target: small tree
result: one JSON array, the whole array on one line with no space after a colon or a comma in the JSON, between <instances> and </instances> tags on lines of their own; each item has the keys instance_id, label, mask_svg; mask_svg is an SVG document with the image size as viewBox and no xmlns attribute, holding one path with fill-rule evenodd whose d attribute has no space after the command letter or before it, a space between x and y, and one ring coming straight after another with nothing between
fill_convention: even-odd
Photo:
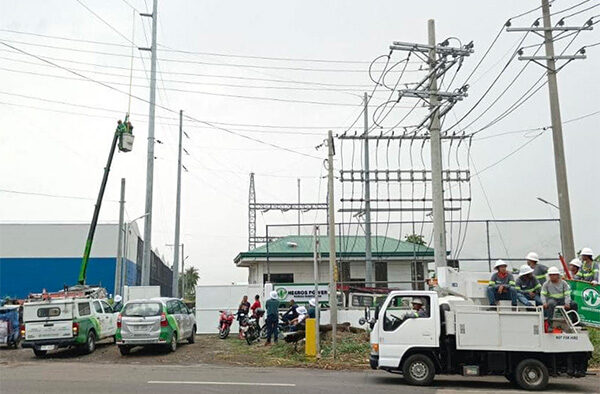
<instances>
[{"instance_id":1,"label":"small tree","mask_svg":"<svg viewBox=\"0 0 600 394\"><path fill-rule=\"evenodd\" d=\"M185 285L185 294L183 294L183 298L189 300L195 300L195 288L197 283L199 279L199 273L196 267L188 267L185 271L182 277L179 278L180 289L183 282Z\"/></svg>"},{"instance_id":2,"label":"small tree","mask_svg":"<svg viewBox=\"0 0 600 394\"><path fill-rule=\"evenodd\" d=\"M423 235L411 234L405 236L405 241L408 242L419 245L421 245L425 246L426 244L425 240Z\"/></svg>"}]
</instances>

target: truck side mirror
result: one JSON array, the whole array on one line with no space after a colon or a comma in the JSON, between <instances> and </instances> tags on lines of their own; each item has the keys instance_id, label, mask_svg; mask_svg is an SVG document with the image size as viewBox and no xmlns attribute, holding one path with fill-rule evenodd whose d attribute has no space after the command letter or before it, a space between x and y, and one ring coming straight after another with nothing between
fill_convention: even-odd
<instances>
[{"instance_id":1,"label":"truck side mirror","mask_svg":"<svg viewBox=\"0 0 600 394\"><path fill-rule=\"evenodd\" d=\"M374 315L375 320L377 320L379 316L380 308L381 310L381 306L379 303L376 307L375 312L375 317Z\"/></svg>"},{"instance_id":2,"label":"truck side mirror","mask_svg":"<svg viewBox=\"0 0 600 394\"><path fill-rule=\"evenodd\" d=\"M366 321L367 319L367 322L370 318L370 309L367 305L367 307L365 307L365 312L364 317Z\"/></svg>"}]
</instances>

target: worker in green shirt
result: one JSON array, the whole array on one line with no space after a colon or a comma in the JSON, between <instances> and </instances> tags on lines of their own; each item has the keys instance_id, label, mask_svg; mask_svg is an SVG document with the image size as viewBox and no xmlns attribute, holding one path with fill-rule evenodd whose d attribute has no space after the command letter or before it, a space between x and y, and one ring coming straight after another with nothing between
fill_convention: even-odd
<instances>
[{"instance_id":1,"label":"worker in green shirt","mask_svg":"<svg viewBox=\"0 0 600 394\"><path fill-rule=\"evenodd\" d=\"M276 291L271 291L269 300L267 300L265 304L266 310L266 315L267 337L266 341L265 346L269 346L271 343L271 338L273 335L274 342L277 343L278 341L278 326L279 314L278 316L279 307L280 301L279 303L278 295Z\"/></svg>"}]
</instances>

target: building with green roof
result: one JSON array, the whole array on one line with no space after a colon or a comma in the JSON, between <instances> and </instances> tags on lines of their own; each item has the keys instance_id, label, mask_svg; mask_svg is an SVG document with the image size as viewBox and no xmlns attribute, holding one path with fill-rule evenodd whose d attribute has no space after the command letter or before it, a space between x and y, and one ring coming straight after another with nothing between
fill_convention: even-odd
<instances>
[{"instance_id":1,"label":"building with green roof","mask_svg":"<svg viewBox=\"0 0 600 394\"><path fill-rule=\"evenodd\" d=\"M271 283L314 283L313 255L314 251L314 238L310 235L291 235L271 241L268 246L266 244L249 251L240 253L233 259L237 267L248 268L248 283L253 284L264 284L270 271ZM390 287L408 289L413 288L411 282L424 280L428 262L433 262L434 250L426 246L382 236L371 237L373 259L375 270L375 282L389 282ZM344 284L364 285L365 275L365 236L336 236L336 253L338 261L339 279ZM327 282L329 273L328 256L329 240L327 236L319 236L319 247L321 258L319 265L319 281ZM382 283L377 286L386 286Z\"/></svg>"}]
</instances>

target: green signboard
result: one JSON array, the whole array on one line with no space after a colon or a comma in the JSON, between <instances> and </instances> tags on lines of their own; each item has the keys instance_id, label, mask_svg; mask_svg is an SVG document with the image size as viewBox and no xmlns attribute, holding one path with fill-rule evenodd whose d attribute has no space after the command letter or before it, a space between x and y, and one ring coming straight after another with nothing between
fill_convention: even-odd
<instances>
[{"instance_id":1,"label":"green signboard","mask_svg":"<svg viewBox=\"0 0 600 394\"><path fill-rule=\"evenodd\" d=\"M593 286L591 283L582 281L568 280L572 291L571 297L578 304L578 313L584 325L596 327L600 328L600 285Z\"/></svg>"}]
</instances>

